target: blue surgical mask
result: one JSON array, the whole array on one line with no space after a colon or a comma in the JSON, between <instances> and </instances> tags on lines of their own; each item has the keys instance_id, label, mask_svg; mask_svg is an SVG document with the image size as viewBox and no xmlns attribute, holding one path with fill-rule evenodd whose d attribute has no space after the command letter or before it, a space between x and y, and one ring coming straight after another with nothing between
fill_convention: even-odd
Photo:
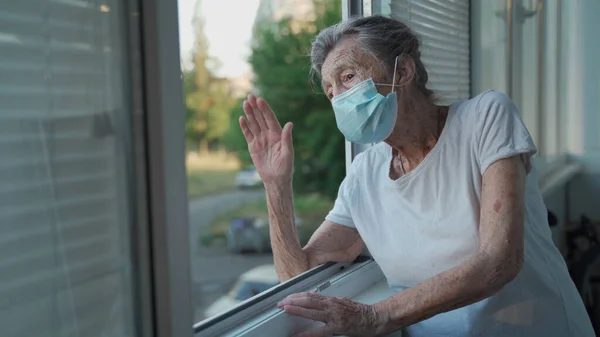
<instances>
[{"instance_id":1,"label":"blue surgical mask","mask_svg":"<svg viewBox=\"0 0 600 337\"><path fill-rule=\"evenodd\" d=\"M392 132L395 125L398 110L397 101L397 96L394 90L395 76L396 69L394 69L394 78L392 84L392 91L385 97L377 91L376 86L372 79L365 80L344 93L334 97L332 100L332 104L338 128L348 141L364 144L380 142L389 137Z\"/></svg>"}]
</instances>

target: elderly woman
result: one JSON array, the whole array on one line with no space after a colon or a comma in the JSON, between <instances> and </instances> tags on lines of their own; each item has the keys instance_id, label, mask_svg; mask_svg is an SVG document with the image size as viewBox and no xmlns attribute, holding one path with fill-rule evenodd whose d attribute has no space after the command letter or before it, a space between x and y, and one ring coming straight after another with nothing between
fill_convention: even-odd
<instances>
[{"instance_id":1,"label":"elderly woman","mask_svg":"<svg viewBox=\"0 0 600 337\"><path fill-rule=\"evenodd\" d=\"M323 30L314 40L311 57L312 67L320 76L325 93L331 101L338 127L348 141L362 143L380 143L357 156L341 186L333 209L305 247L300 246L295 229L292 185L293 163L292 126L289 122L282 128L266 101L251 95L243 105L246 116L239 119L254 163L265 185L270 215L272 245L277 273L282 281L328 261L345 262L355 259L366 245L396 294L374 305L359 304L349 299L305 293L291 295L278 304L287 313L326 323L303 336L358 335L362 336L383 335L403 328L411 336L542 336L581 337L594 336L589 319L562 257L552 241L545 207L530 160L536 148L514 105L507 96L489 90L471 99L444 106L436 105L435 94L427 88L428 75L420 58L419 41L405 24L385 17L375 16L349 20Z\"/></svg>"}]
</instances>

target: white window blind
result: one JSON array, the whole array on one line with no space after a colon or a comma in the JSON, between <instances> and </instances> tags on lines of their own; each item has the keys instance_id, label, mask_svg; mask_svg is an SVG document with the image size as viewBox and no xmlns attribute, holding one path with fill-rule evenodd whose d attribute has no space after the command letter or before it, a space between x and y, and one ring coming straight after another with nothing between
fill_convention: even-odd
<instances>
[{"instance_id":1,"label":"white window blind","mask_svg":"<svg viewBox=\"0 0 600 337\"><path fill-rule=\"evenodd\" d=\"M450 103L458 99L466 99L470 96L469 49L469 0L388 0L390 17L401 21L406 24L422 39L422 60L428 72L430 81L429 88L435 91L439 96L441 103Z\"/></svg>"},{"instance_id":2,"label":"white window blind","mask_svg":"<svg viewBox=\"0 0 600 337\"><path fill-rule=\"evenodd\" d=\"M124 210L127 203L122 151L118 145L114 123L118 113L124 113L121 46L124 32L120 32L122 14L118 0L2 0L0 5L0 164L0 323L2 336L130 336L133 331L128 327L131 287L129 279L128 217Z\"/></svg>"}]
</instances>

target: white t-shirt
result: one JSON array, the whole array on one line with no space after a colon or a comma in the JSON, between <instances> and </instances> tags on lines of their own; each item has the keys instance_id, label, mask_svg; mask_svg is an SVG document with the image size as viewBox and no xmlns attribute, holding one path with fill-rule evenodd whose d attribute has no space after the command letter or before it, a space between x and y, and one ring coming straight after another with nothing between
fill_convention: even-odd
<instances>
[{"instance_id":1,"label":"white t-shirt","mask_svg":"<svg viewBox=\"0 0 600 337\"><path fill-rule=\"evenodd\" d=\"M470 100L458 102L450 106L446 124L436 145L416 168L395 181L388 178L393 151L389 145L381 143L358 155L340 187L335 206L326 218L335 223L357 229L374 259L378 263L392 288L401 291L458 265L479 249L479 223L482 176L489 165L504 158L520 154L528 164L536 148L513 103L506 95L493 91L487 91ZM525 202L525 252L524 265L518 276L494 296L471 305L438 315L406 328L410 336L484 336L488 337L521 336L534 337L538 336L583 337L594 336L590 321L579 295L569 275L563 258L553 242L547 220L547 211L538 187L537 172L530 167L527 178Z\"/></svg>"}]
</instances>

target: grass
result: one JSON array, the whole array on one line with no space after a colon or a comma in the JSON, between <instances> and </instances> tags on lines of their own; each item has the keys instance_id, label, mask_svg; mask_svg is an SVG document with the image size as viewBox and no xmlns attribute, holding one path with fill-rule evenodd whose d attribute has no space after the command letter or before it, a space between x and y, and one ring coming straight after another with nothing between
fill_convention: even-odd
<instances>
[{"instance_id":1,"label":"grass","mask_svg":"<svg viewBox=\"0 0 600 337\"><path fill-rule=\"evenodd\" d=\"M235 188L235 179L236 171L230 170L217 171L201 170L195 169L197 170L188 171L188 192L189 198L199 198L205 196L227 191Z\"/></svg>"},{"instance_id":2,"label":"grass","mask_svg":"<svg viewBox=\"0 0 600 337\"><path fill-rule=\"evenodd\" d=\"M186 165L188 173L188 194L190 198L198 198L231 190L235 188L235 177L236 173L239 169L239 163L236 158L223 152L217 152L202 154L191 152L187 154Z\"/></svg>"},{"instance_id":3,"label":"grass","mask_svg":"<svg viewBox=\"0 0 600 337\"><path fill-rule=\"evenodd\" d=\"M200 239L200 243L206 246L210 246L217 241L221 241L226 239L226 233L231 220L238 217L255 217L268 219L268 213L266 201L248 203L235 209L223 213L214 218L209 226L208 231L202 234ZM317 194L296 196L294 201L296 216L301 219L303 223L301 227L302 233L301 237L306 241L323 221L325 217L333 205L332 201Z\"/></svg>"}]
</instances>

